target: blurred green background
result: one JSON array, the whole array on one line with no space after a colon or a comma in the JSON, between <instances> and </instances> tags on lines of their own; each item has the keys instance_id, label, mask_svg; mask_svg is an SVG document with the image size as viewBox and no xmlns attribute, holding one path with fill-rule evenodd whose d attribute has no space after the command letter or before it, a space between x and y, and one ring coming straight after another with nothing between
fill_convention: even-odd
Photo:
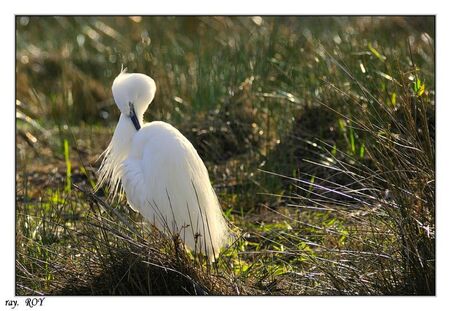
<instances>
[{"instance_id":1,"label":"blurred green background","mask_svg":"<svg viewBox=\"0 0 450 311\"><path fill-rule=\"evenodd\" d=\"M122 64L130 72L145 72L157 81L158 91L149 118L157 118L177 122L196 113L217 109L231 100L243 82L250 78L252 101L253 106L261 106L260 101L270 101L265 106L281 106L280 99L290 99L282 92L300 95L301 104L308 104L316 97L321 95L321 80L329 75L330 64L326 62L317 47L320 42L334 55L347 54L356 60L354 69L359 69L359 62L366 63L368 58L374 57L367 48L369 44L379 50L381 54L395 59L400 62L408 62L401 53L407 53L407 42L411 42L414 59L419 67L429 75L433 71L429 40L434 37L434 17L221 17L151 17L17 17L17 97L24 102L37 117L44 119L58 118L71 124L108 124L116 121L117 111L112 105L110 87L114 78L120 71ZM274 94L276 100L261 95L265 94ZM283 110L288 109L289 105L283 105Z\"/></svg>"},{"instance_id":2,"label":"blurred green background","mask_svg":"<svg viewBox=\"0 0 450 311\"><path fill-rule=\"evenodd\" d=\"M176 126L191 140L203 159L216 165L242 155L256 166L295 177L300 153L291 147L299 141L292 141L289 136L311 140L321 138L339 146L339 121L326 109L316 107L318 102L325 102L346 114L345 102L331 94L328 83L335 83L346 91L350 89L345 73L330 59L329 54L343 62L354 75L384 95L392 97L395 92L383 76L398 78L398 67L412 66L409 53L426 78L427 90L434 89L434 64L433 59L434 17L348 17L304 16L288 17L215 16L71 17L34 16L30 17L18 17L16 34L17 60L16 67L18 110L47 130L47 134L38 138L68 135L64 126L70 126L72 131L80 130L78 146L91 156L87 159L89 163L105 148L118 118L118 111L113 102L110 88L115 77L123 65L130 72L143 72L153 77L157 84L156 98L145 116L148 121L163 120ZM54 153L63 153L63 138L48 142ZM275 151L275 156L267 158L269 151ZM223 184L233 183L223 177ZM237 171L232 174L237 178L241 175ZM308 115L307 107L315 109Z\"/></svg>"},{"instance_id":3,"label":"blurred green background","mask_svg":"<svg viewBox=\"0 0 450 311\"><path fill-rule=\"evenodd\" d=\"M157 84L156 98L145 116L147 121L162 120L173 124L192 141L202 158L210 163L225 166L218 169L210 165L210 171L217 186L239 185L252 192L249 204L254 206L254 192L282 192L284 186L266 175L254 178L258 168L297 177L301 161L311 152L303 148L300 140L312 141L322 139L345 150L348 138L342 132L342 123L326 109L317 106L317 102L324 102L345 114L349 113L345 101L330 92L330 82L347 91L351 89L346 75L329 56L343 62L356 78L366 83L383 97L393 98L395 84L389 78L400 79L398 69L411 66L410 53L426 80L427 90L434 90L434 63L433 59L434 17L343 17L305 16L287 17L216 16L75 17L34 16L17 18L16 43L17 49L16 78L18 111L35 121L47 131L35 135L36 142L51 137L47 144L54 154L62 154L64 137L68 138L67 125L78 139L78 148L87 154L86 162L95 165L94 160L106 147L118 118L118 110L114 104L110 88L115 77L123 65L130 72L141 72L152 76ZM22 130L19 122L19 138L34 134ZM38 162L44 152L40 150L37 155Z\"/></svg>"}]
</instances>

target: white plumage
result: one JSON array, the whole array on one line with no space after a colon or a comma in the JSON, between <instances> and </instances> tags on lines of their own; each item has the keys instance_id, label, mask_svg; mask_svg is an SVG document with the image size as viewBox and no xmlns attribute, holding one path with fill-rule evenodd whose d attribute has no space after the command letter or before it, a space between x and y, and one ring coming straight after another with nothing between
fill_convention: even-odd
<instances>
[{"instance_id":1,"label":"white plumage","mask_svg":"<svg viewBox=\"0 0 450 311\"><path fill-rule=\"evenodd\" d=\"M122 186L130 206L141 213L147 220L163 231L170 233L178 233L189 249L206 254L212 260L218 255L220 249L225 246L230 237L228 227L215 193L211 185L207 169L192 144L175 128L167 123L159 121L143 124L143 116L156 91L155 81L143 74L121 72L114 81L112 90L115 101L121 112L120 118L111 141L104 153L104 158L99 171L99 185L108 184L114 197Z\"/></svg>"}]
</instances>

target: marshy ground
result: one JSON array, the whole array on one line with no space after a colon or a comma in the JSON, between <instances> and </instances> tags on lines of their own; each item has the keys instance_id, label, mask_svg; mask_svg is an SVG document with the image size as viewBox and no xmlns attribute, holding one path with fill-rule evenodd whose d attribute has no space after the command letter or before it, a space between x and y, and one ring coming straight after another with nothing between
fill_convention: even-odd
<instances>
[{"instance_id":1,"label":"marshy ground","mask_svg":"<svg viewBox=\"0 0 450 311\"><path fill-rule=\"evenodd\" d=\"M433 295L435 291L435 103L434 17L252 17L248 16L218 17L33 17L17 16L16 24L16 295L187 295ZM154 77L158 88L155 99L145 116L147 121L162 120L173 124L192 142L205 162L227 219L235 226L236 240L212 266L182 248L175 237L165 237L147 225L140 216L128 208L124 198L112 201L107 198L108 188L94 192L100 155L108 144L118 118L118 111L113 102L110 86L123 65L131 72L142 72Z\"/></svg>"}]
</instances>

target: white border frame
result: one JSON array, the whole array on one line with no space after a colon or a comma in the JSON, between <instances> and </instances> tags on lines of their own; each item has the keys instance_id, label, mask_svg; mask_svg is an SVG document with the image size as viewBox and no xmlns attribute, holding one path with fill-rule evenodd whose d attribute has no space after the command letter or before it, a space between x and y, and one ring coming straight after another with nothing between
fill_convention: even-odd
<instances>
[{"instance_id":1,"label":"white border frame","mask_svg":"<svg viewBox=\"0 0 450 311\"><path fill-rule=\"evenodd\" d=\"M2 175L0 187L3 201L1 205L1 271L0 304L5 307L5 299L17 299L21 305L14 310L24 310L23 297L14 297L14 251L15 229L14 222L15 194L14 190L15 170L15 135L14 131L15 113L15 35L14 31L15 15L30 14L56 15L61 14L141 15L145 14L158 15L225 15L229 14L246 15L329 15L432 15L436 14L436 78L437 108L436 116L437 128L437 212L437 276L437 297L266 297L230 298L226 297L47 297L44 304L46 309L55 310L79 310L84 308L102 310L127 310L134 309L159 310L188 310L192 308L224 309L233 308L252 310L275 310L281 308L287 310L321 310L325 309L338 310L377 310L384 309L417 310L444 309L450 297L446 293L450 287L449 263L449 216L450 204L448 195L449 191L449 144L450 140L448 121L450 105L450 99L447 90L449 79L448 73L450 52L449 45L449 12L445 8L445 1L424 1L412 0L399 2L384 0L366 2L358 1L310 1L306 3L283 0L246 2L241 0L232 0L205 4L200 2L167 0L156 3L130 0L118 3L81 0L76 1L76 8L72 2L65 3L46 0L37 1L3 1L0 20L1 38L4 43L1 50L2 69L0 82L2 107L1 120L1 139L6 140L0 163Z\"/></svg>"}]
</instances>

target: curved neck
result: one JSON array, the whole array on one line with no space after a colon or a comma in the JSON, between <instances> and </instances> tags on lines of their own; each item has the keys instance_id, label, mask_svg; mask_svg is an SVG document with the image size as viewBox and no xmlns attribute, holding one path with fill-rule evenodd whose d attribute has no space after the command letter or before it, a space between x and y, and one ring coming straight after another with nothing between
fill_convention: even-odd
<instances>
[{"instance_id":1,"label":"curved neck","mask_svg":"<svg viewBox=\"0 0 450 311\"><path fill-rule=\"evenodd\" d=\"M113 137L111 143L112 150L111 150L115 157L120 158L116 160L122 160L127 157L131 146L131 142L133 137L137 132L131 120L127 115L121 114L118 123L114 132ZM143 117L138 115L138 119L141 125L143 121Z\"/></svg>"},{"instance_id":2,"label":"curved neck","mask_svg":"<svg viewBox=\"0 0 450 311\"><path fill-rule=\"evenodd\" d=\"M137 132L130 118L123 114L121 114L117 125L110 143L106 150L99 172L100 172L99 179L99 187L103 184L107 183L111 186L113 198L120 190L119 182L121 177L120 170L122 162L130 155L131 145L133 137ZM142 116L139 118L142 123Z\"/></svg>"}]
</instances>

